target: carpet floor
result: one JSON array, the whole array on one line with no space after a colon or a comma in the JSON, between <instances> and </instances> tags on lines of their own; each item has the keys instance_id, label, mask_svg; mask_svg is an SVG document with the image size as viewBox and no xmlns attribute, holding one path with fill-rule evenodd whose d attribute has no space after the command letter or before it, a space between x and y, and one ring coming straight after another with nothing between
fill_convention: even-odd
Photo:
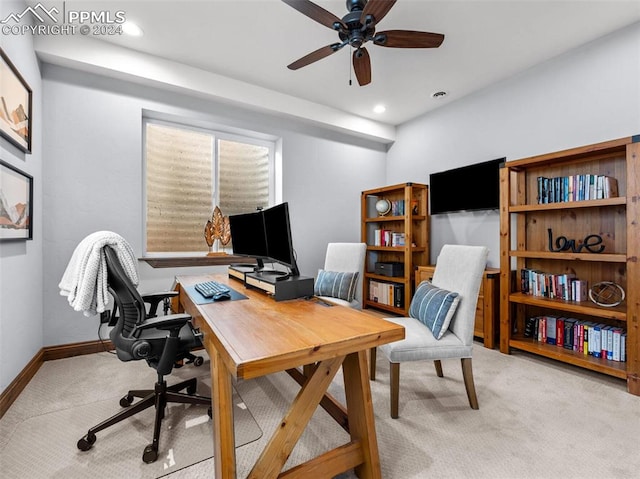
<instances>
[{"instance_id":1,"label":"carpet floor","mask_svg":"<svg viewBox=\"0 0 640 479\"><path fill-rule=\"evenodd\" d=\"M444 378L437 378L432 362L405 363L401 365L399 419L389 417L389 367L383 356L378 353L377 378L371 385L383 479L457 478L528 479L558 478L569 479L623 479L640 477L640 397L629 394L624 381L523 353L508 355L485 349L477 342L474 348L473 368L480 409L470 410L465 392L459 361L443 361ZM8 453L18 424L27 418L62 409L76 409L79 413L87 404L122 395L111 390L131 381L130 367L114 360L103 370L104 380L93 386L91 368L85 365L90 356L47 362L0 421L0 458L2 477L26 477L30 475L5 476L5 460L16 473L25 472L29 462L41 460L49 465L52 477L86 477L88 470L92 477L144 477L145 463L126 464L117 457L110 457L111 469L107 475L95 475L92 461L75 447L75 442L84 433L81 429L70 442L57 447L54 455L42 450L43 444L59 441L57 433L47 432L47 437L37 439L37 451L24 440ZM248 381L238 381L233 385L263 432L258 439L236 449L237 477L246 477L299 389L296 383L284 372ZM348 441L347 434L319 408L291 455L285 469ZM215 458L209 458L168 474L167 479L202 479L212 477ZM58 475L57 463L85 462L87 468L82 476ZM338 373L329 391L343 401L342 376ZM193 373L197 369L208 371L207 362L202 368L182 368L177 374ZM351 479L357 477L350 471L341 475L339 479ZM202 432L201 440L210 444L211 438ZM100 447L101 437L93 448Z\"/></svg>"}]
</instances>

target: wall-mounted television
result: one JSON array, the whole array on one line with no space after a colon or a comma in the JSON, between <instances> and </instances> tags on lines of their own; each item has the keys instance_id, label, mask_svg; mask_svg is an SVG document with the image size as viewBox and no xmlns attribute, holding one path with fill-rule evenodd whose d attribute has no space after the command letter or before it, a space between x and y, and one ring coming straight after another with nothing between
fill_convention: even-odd
<instances>
[{"instance_id":1,"label":"wall-mounted television","mask_svg":"<svg viewBox=\"0 0 640 479\"><path fill-rule=\"evenodd\" d=\"M268 261L280 263L288 268L291 276L299 276L292 239L288 207L286 202L267 209L245 214L229 216L230 228L234 254L256 258L258 266L257 270L269 273L264 268L264 261ZM274 274L282 273L274 270Z\"/></svg>"},{"instance_id":2,"label":"wall-mounted television","mask_svg":"<svg viewBox=\"0 0 640 479\"><path fill-rule=\"evenodd\" d=\"M430 174L429 188L430 200L430 211L431 215L463 211L499 209L499 172L501 164L505 162L506 158L501 158Z\"/></svg>"}]
</instances>

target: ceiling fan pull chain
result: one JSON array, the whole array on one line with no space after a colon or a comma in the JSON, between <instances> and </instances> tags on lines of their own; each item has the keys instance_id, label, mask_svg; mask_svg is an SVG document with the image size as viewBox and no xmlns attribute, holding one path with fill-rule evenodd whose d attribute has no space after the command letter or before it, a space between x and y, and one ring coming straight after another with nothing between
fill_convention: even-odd
<instances>
[{"instance_id":1,"label":"ceiling fan pull chain","mask_svg":"<svg viewBox=\"0 0 640 479\"><path fill-rule=\"evenodd\" d=\"M351 55L347 55L349 67L349 86L352 86L352 68Z\"/></svg>"}]
</instances>

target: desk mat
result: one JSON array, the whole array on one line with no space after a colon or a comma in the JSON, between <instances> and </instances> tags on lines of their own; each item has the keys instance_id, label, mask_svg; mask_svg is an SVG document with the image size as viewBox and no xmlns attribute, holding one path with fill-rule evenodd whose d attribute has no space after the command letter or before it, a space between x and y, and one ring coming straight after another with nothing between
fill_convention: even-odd
<instances>
[{"instance_id":1,"label":"desk mat","mask_svg":"<svg viewBox=\"0 0 640 479\"><path fill-rule=\"evenodd\" d=\"M230 299L226 300L217 301L212 298L206 298L203 296L196 290L194 285L189 286L184 286L184 288L188 293L192 300L198 305L211 303L218 302L223 302L237 300L248 299L248 297L242 294L231 288L230 288Z\"/></svg>"}]
</instances>

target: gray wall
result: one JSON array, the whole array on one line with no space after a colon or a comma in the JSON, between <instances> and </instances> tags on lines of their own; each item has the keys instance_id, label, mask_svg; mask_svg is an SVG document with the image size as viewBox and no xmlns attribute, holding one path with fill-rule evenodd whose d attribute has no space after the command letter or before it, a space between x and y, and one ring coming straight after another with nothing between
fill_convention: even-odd
<instances>
[{"instance_id":1,"label":"gray wall","mask_svg":"<svg viewBox=\"0 0 640 479\"><path fill-rule=\"evenodd\" d=\"M293 240L302 274L313 276L323 263L327 243L333 241L360 241L360 190L384 185L386 149L379 144L300 124L284 118L277 118L199 99L46 64L43 68L45 144L46 161L44 166L45 234L47 249L44 259L44 346L96 339L97 318L87 318L71 309L57 287L75 247L86 235L99 230L112 230L126 238L140 257L143 249L142 111L149 110L209 124L254 130L281 138L283 166L283 200L290 203ZM207 268L153 269L140 262L141 290L164 290L172 286L174 274L203 273Z\"/></svg>"},{"instance_id":2,"label":"gray wall","mask_svg":"<svg viewBox=\"0 0 640 479\"><path fill-rule=\"evenodd\" d=\"M640 23L627 28L540 65L482 91L400 126L395 144L389 150L387 164L387 183L391 184L407 180L429 183L429 173L502 157L512 160L640 133ZM443 244L450 243L485 245L490 248L489 265L499 267L499 215L497 210L438 215L431 216L431 258L433 263Z\"/></svg>"},{"instance_id":3,"label":"gray wall","mask_svg":"<svg viewBox=\"0 0 640 479\"><path fill-rule=\"evenodd\" d=\"M27 155L4 139L0 138L0 159L32 176L34 180L34 188L33 223L34 239L30 241L0 242L0 391L4 390L41 348L43 339L43 316L42 289L43 254L42 163L43 159L42 136L43 127L42 116L42 89L39 68L30 35L18 36L2 35L2 48L33 91L32 153ZM3 0L0 4L0 18L5 18L9 13L22 11L25 5L21 2L7 2Z\"/></svg>"}]
</instances>

